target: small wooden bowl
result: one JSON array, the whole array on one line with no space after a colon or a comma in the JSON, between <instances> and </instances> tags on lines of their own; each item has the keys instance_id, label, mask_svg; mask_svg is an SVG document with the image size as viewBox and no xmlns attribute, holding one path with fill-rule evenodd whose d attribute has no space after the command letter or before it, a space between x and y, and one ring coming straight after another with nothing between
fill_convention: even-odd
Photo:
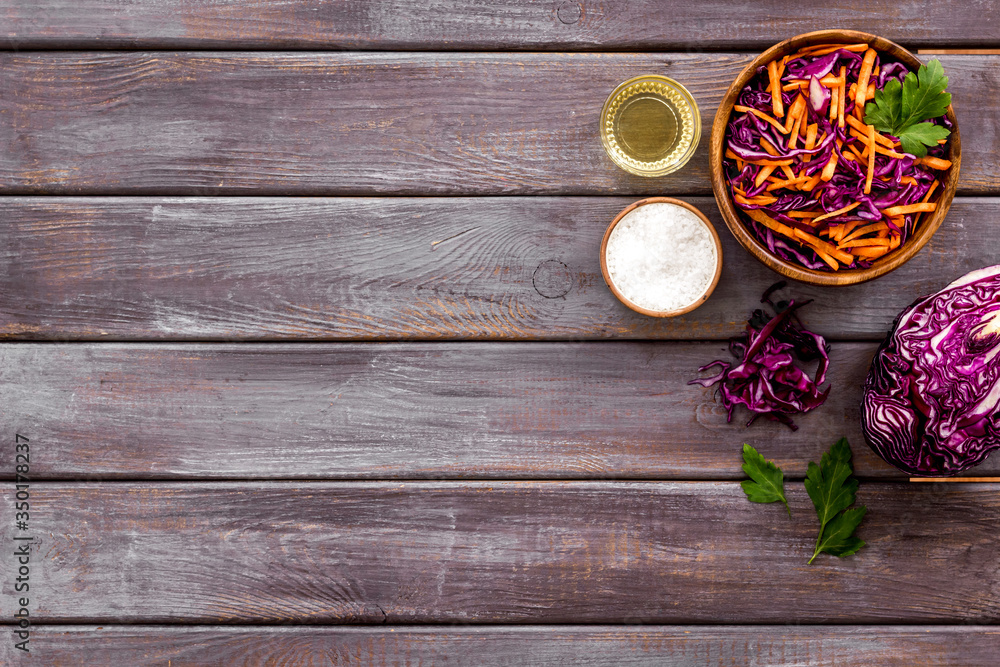
<instances>
[{"instance_id":1,"label":"small wooden bowl","mask_svg":"<svg viewBox=\"0 0 1000 667\"><path fill-rule=\"evenodd\" d=\"M687 313L695 309L708 299L718 283L722 267L722 249L719 237L714 227L705 215L692 205L677 199L668 197L650 197L636 202L626 207L615 217L606 230L600 246L600 262L603 278L612 293L627 307L639 313L654 317L673 317ZM614 284L610 276L607 264L606 254L608 241L615 227L627 214L638 207L650 203L667 203L677 205L687 209L695 214L703 223L709 231L715 245L717 261L713 279L702 296L690 305L680 309L669 311L656 311L644 308L635 304L622 294Z\"/></svg>"},{"instance_id":2,"label":"small wooden bowl","mask_svg":"<svg viewBox=\"0 0 1000 667\"><path fill-rule=\"evenodd\" d=\"M866 33L847 30L825 30L802 34L777 44L756 57L740 74L729 88L720 105L713 124L710 143L710 168L714 195L727 225L738 241L760 261L783 276L810 284L834 286L857 284L879 277L899 267L915 255L931 238L943 221L955 195L961 159L961 145L958 125L952 107L948 107L947 116L953 126L949 138L949 159L953 164L943 179L941 191L936 200L937 208L924 219L915 234L896 250L876 260L866 269L844 269L834 272L813 270L784 260L774 255L745 227L733 202L722 167L725 133L735 103L743 89L761 66L810 45L824 43L858 44L864 42L877 51L901 62L915 72L922 64L912 53L891 41Z\"/></svg>"}]
</instances>

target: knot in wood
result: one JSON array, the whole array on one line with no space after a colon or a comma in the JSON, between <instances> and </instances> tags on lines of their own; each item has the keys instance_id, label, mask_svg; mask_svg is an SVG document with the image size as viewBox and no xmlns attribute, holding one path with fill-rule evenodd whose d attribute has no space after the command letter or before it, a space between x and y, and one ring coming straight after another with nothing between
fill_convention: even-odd
<instances>
[{"instance_id":1,"label":"knot in wood","mask_svg":"<svg viewBox=\"0 0 1000 667\"><path fill-rule=\"evenodd\" d=\"M563 2L557 9L557 16L560 21L565 24L570 25L577 23L582 16L583 10L582 4L575 2Z\"/></svg>"},{"instance_id":2,"label":"knot in wood","mask_svg":"<svg viewBox=\"0 0 1000 667\"><path fill-rule=\"evenodd\" d=\"M533 274L533 286L540 295L546 298L557 298L565 296L571 290L573 279L569 267L562 262L555 260L546 260L539 264Z\"/></svg>"}]
</instances>

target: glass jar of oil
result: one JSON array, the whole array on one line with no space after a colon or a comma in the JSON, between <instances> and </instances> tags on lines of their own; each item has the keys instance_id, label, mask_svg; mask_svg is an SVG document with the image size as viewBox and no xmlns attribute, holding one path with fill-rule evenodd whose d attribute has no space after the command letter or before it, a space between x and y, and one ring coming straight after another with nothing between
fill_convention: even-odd
<instances>
[{"instance_id":1,"label":"glass jar of oil","mask_svg":"<svg viewBox=\"0 0 1000 667\"><path fill-rule=\"evenodd\" d=\"M607 153L618 166L631 173L646 177L660 176L676 171L689 161L699 142L701 131L701 119L695 100L687 90L674 80L659 75L644 75L623 82L608 97L601 114L601 138Z\"/></svg>"}]
</instances>

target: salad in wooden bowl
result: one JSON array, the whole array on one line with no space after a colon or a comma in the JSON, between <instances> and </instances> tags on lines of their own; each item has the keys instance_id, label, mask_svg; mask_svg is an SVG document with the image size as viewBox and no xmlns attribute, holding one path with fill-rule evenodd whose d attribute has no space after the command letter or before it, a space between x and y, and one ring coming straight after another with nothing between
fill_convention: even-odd
<instances>
[{"instance_id":1,"label":"salad in wooden bowl","mask_svg":"<svg viewBox=\"0 0 1000 667\"><path fill-rule=\"evenodd\" d=\"M711 137L710 160L714 194L729 228L744 247L767 265L788 277L812 284L839 285L859 283L887 273L910 259L932 236L941 223L954 196L960 163L960 139L943 69L937 60L924 65L902 47L876 36L854 31L828 30L801 35L770 48L748 65L728 90L716 116Z\"/></svg>"}]
</instances>

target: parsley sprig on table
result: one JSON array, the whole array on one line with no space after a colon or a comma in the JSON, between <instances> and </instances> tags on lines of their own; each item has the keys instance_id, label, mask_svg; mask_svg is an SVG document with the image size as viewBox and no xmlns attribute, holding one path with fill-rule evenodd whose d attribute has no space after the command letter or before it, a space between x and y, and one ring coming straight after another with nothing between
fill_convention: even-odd
<instances>
[{"instance_id":1,"label":"parsley sprig on table","mask_svg":"<svg viewBox=\"0 0 1000 667\"><path fill-rule=\"evenodd\" d=\"M846 438L841 438L822 456L820 466L810 461L804 485L815 507L820 523L820 529L815 548L809 564L823 551L842 558L855 553L866 543L853 535L868 509L864 506L848 509L855 501L858 481L852 477L851 450Z\"/></svg>"},{"instance_id":2,"label":"parsley sprig on table","mask_svg":"<svg viewBox=\"0 0 1000 667\"><path fill-rule=\"evenodd\" d=\"M743 444L743 456L744 462L742 469L752 479L741 482L741 487L751 502L764 503L780 501L784 504L790 517L791 513L784 493L783 480L783 471L771 461L765 460L756 449L748 444Z\"/></svg>"},{"instance_id":3,"label":"parsley sprig on table","mask_svg":"<svg viewBox=\"0 0 1000 667\"><path fill-rule=\"evenodd\" d=\"M875 90L874 100L866 105L864 121L879 131L900 138L902 150L917 157L926 156L928 147L938 146L938 141L947 138L951 132L947 128L925 121L937 118L945 114L951 101L951 94L946 92L948 81L938 60L932 60L926 65L922 65L916 74L909 72L901 83L896 79L890 79L881 90Z\"/></svg>"},{"instance_id":4,"label":"parsley sprig on table","mask_svg":"<svg viewBox=\"0 0 1000 667\"><path fill-rule=\"evenodd\" d=\"M819 532L813 554L808 563L812 563L819 554L825 552L841 558L855 553L866 544L853 534L868 510L865 506L850 508L855 501L858 481L852 477L851 452L847 438L841 438L822 456L820 465L810 461L804 485L815 507L820 524ZM743 444L744 472L752 479L741 482L741 487L751 502L766 503L781 501L791 517L783 485L783 471L771 461L767 461L751 445Z\"/></svg>"}]
</instances>

